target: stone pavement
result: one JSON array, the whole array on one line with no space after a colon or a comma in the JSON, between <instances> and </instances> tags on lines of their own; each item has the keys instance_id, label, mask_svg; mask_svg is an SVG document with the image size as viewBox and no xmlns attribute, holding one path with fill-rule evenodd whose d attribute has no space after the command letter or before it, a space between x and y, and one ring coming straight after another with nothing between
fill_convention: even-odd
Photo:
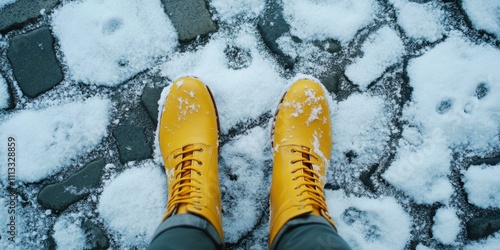
<instances>
[{"instance_id":1,"label":"stone pavement","mask_svg":"<svg viewBox=\"0 0 500 250\"><path fill-rule=\"evenodd\" d=\"M144 72L117 87L120 91L114 97L117 103L126 107L118 111L120 119L111 129L112 137L104 143L104 149L97 149L82 166L68 172L32 185L39 187L37 203L44 209L50 209L58 215L80 200L88 198L90 191L100 187L104 167L108 162L121 167L128 162L152 158L154 133L158 118L157 109L161 91L169 79L164 79L151 72ZM61 3L57 0L32 1L28 0L19 0L0 11L0 32L10 42L6 50L0 50L0 72L8 82L11 104L2 114L10 112L27 100L35 98L59 86L64 79L64 70L45 13L49 13ZM219 28L204 0L162 0L163 4L171 7L166 12L178 32L181 46L203 43L204 39ZM258 29L266 46L284 68L293 71L295 61L280 50L275 40L289 31L290 27L285 21L282 15L282 9L279 4L271 4L265 11L264 15L258 20ZM330 73L321 77L323 84L340 98L347 96L355 89L346 79L343 72L347 60L344 59L334 66ZM480 239L500 230L500 215L485 215L485 216L470 219L466 224L468 238L472 240ZM83 222L84 230L94 242L93 249L107 249L111 243L107 233L97 221L89 219ZM221 137L223 143L248 129L266 123L270 114L264 114L261 118L248 124L240 124ZM245 67L245 52L237 48L227 48L226 54L231 62L230 66L236 68ZM339 43L333 40L317 41L317 46L323 48L332 54L341 53ZM361 181L371 190L375 190L371 180L376 172L376 166L360 176ZM102 157L98 153L109 149L117 152L116 158ZM251 242L251 231L237 243L231 244L228 247ZM90 93L101 90L108 91L103 86L96 89L82 85L82 90ZM435 207L422 206L418 209L426 210L425 214L431 218ZM137 89L133 84L138 81L148 82L143 89ZM492 165L499 163L500 158L481 160ZM49 249L55 246L49 235L46 245ZM353 57L356 55L340 55L341 58ZM402 104L408 99L403 92ZM478 165L482 162L476 162L471 165ZM416 245L418 239L411 244Z\"/></svg>"}]
</instances>

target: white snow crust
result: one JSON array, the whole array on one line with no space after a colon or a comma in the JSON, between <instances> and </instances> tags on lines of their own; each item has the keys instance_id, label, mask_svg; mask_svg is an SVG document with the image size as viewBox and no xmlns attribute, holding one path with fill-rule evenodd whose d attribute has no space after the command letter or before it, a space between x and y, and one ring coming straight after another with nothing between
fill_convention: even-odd
<instances>
[{"instance_id":1,"label":"white snow crust","mask_svg":"<svg viewBox=\"0 0 500 250\"><path fill-rule=\"evenodd\" d=\"M500 51L486 45L474 45L460 37L453 37L449 38L420 57L410 61L408 68L410 83L413 88L413 102L404 109L404 118L408 120L410 124L404 128L403 135L398 153L395 161L383 175L386 180L411 196L419 203L432 203L437 202L446 203L453 192L452 186L447 177L450 173L451 154L453 150L464 149L469 151L473 155L483 156L498 149L500 145L499 135L500 121L500 110L496 101L500 99L499 82L495 79L500 79L500 73L497 69L500 65Z\"/></svg>"},{"instance_id":2,"label":"white snow crust","mask_svg":"<svg viewBox=\"0 0 500 250\"><path fill-rule=\"evenodd\" d=\"M215 18L230 24L233 24L239 21L244 20L255 18L260 15L263 10L265 6L265 0L241 0L237 1L229 0L213 0L209 3L216 10L217 14Z\"/></svg>"},{"instance_id":3,"label":"white snow crust","mask_svg":"<svg viewBox=\"0 0 500 250\"><path fill-rule=\"evenodd\" d=\"M467 193L469 198L469 202L479 207L486 208L500 208L500 182L498 181L500 177L500 165L492 166L484 164L479 166L472 166L463 173L464 179L464 187Z\"/></svg>"},{"instance_id":4,"label":"white snow crust","mask_svg":"<svg viewBox=\"0 0 500 250\"><path fill-rule=\"evenodd\" d=\"M393 197L381 197L374 199L363 197L360 198L347 196L343 191L326 191L327 203L328 207L341 236L349 243L352 249L403 249L410 236L410 232L411 222L410 218Z\"/></svg>"},{"instance_id":5,"label":"white snow crust","mask_svg":"<svg viewBox=\"0 0 500 250\"><path fill-rule=\"evenodd\" d=\"M166 207L167 199L167 188L165 175L163 168L150 161L133 164L122 173L107 180L103 190L99 198L97 209L100 217L111 232L114 240L118 241L121 246L129 248L137 247L141 248L145 248L151 239L156 228L160 223Z\"/></svg>"},{"instance_id":6,"label":"white snow crust","mask_svg":"<svg viewBox=\"0 0 500 250\"><path fill-rule=\"evenodd\" d=\"M0 75L0 109L4 109L8 107L9 103L9 95L7 83L4 78Z\"/></svg>"},{"instance_id":7,"label":"white snow crust","mask_svg":"<svg viewBox=\"0 0 500 250\"><path fill-rule=\"evenodd\" d=\"M427 3L418 3L405 0L391 0L390 2L396 7L398 18L397 20L399 25L403 28L405 34L409 37L415 39L419 39L430 42L434 42L443 37L443 33L445 32L444 21L445 15L438 4L438 3L431 1Z\"/></svg>"},{"instance_id":8,"label":"white snow crust","mask_svg":"<svg viewBox=\"0 0 500 250\"><path fill-rule=\"evenodd\" d=\"M62 216L57 219L53 229L54 231L53 237L56 244L56 249L67 250L73 250L86 249L86 236L84 231L81 227L81 221L70 216Z\"/></svg>"},{"instance_id":9,"label":"white snow crust","mask_svg":"<svg viewBox=\"0 0 500 250\"><path fill-rule=\"evenodd\" d=\"M458 217L455 209L447 207L438 209L434 218L434 224L432 230L433 236L441 242L445 244L454 244L460 232L461 228L460 224L460 220Z\"/></svg>"},{"instance_id":10,"label":"white snow crust","mask_svg":"<svg viewBox=\"0 0 500 250\"><path fill-rule=\"evenodd\" d=\"M497 38L500 37L500 2L496 0L462 0L462 6L472 23L477 29L481 29L493 34L496 35Z\"/></svg>"},{"instance_id":11,"label":"white snow crust","mask_svg":"<svg viewBox=\"0 0 500 250\"><path fill-rule=\"evenodd\" d=\"M373 0L358 1L352 0L321 1L313 0L296 1L290 0L283 0L283 11L285 19L291 26L291 34L300 38L305 41L318 40L322 40L330 38L346 43L353 39L357 32L367 26L372 22L379 7L377 2Z\"/></svg>"},{"instance_id":12,"label":"white snow crust","mask_svg":"<svg viewBox=\"0 0 500 250\"><path fill-rule=\"evenodd\" d=\"M390 119L387 113L387 108L383 98L363 93L364 94L353 94L343 101L335 103L332 108L332 134L333 144L332 159L335 166L348 164L344 155L348 152L353 152L357 157L351 162L353 171L347 174L358 176L360 172L365 170L373 164L378 163L387 148L386 145L391 134Z\"/></svg>"},{"instance_id":13,"label":"white snow crust","mask_svg":"<svg viewBox=\"0 0 500 250\"><path fill-rule=\"evenodd\" d=\"M99 97L95 97L82 101L78 101L37 110L25 110L15 113L0 124L0 138L6 143L8 137L14 137L16 142L17 166L16 178L20 181L27 182L35 182L54 174L66 168L71 164L71 160L89 153L107 134L107 128L109 121L110 101ZM7 162L7 147L0 147L0 162ZM7 173L6 164L1 164L1 171ZM6 175L2 175L1 182L6 181Z\"/></svg>"},{"instance_id":14,"label":"white snow crust","mask_svg":"<svg viewBox=\"0 0 500 250\"><path fill-rule=\"evenodd\" d=\"M356 84L363 90L367 88L369 84L382 75L385 70L390 66L401 61L405 49L402 41L397 32L385 25L376 32L368 37L368 39L363 43L362 47L363 57L355 59L354 63L348 66L345 73L348 78Z\"/></svg>"},{"instance_id":15,"label":"white snow crust","mask_svg":"<svg viewBox=\"0 0 500 250\"><path fill-rule=\"evenodd\" d=\"M0 10L4 8L6 6L15 2L17 0L0 0Z\"/></svg>"},{"instance_id":16,"label":"white snow crust","mask_svg":"<svg viewBox=\"0 0 500 250\"><path fill-rule=\"evenodd\" d=\"M71 79L90 84L113 86L118 84L151 66L155 59L172 52L177 45L177 34L170 21L167 17L159 0L142 1L128 0L89 0L69 2L65 4L52 15L52 29L59 42L66 63L70 71Z\"/></svg>"}]
</instances>

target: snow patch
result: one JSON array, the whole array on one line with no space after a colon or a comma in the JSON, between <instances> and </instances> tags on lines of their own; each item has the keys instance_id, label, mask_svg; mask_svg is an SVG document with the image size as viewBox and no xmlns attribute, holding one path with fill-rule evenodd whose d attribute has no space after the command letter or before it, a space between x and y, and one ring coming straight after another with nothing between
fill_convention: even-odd
<instances>
[{"instance_id":1,"label":"snow patch","mask_svg":"<svg viewBox=\"0 0 500 250\"><path fill-rule=\"evenodd\" d=\"M342 191L334 191L326 190L327 203L332 216L341 236L347 241L352 249L404 249L405 245L410 239L410 231L411 223L410 218L393 197L381 197L374 199L363 197L354 197L348 196Z\"/></svg>"},{"instance_id":2,"label":"snow patch","mask_svg":"<svg viewBox=\"0 0 500 250\"><path fill-rule=\"evenodd\" d=\"M445 244L455 245L456 241L461 229L460 220L457 215L456 210L452 208L445 207L438 209L434 217L434 224L432 228L432 233L435 238Z\"/></svg>"},{"instance_id":3,"label":"snow patch","mask_svg":"<svg viewBox=\"0 0 500 250\"><path fill-rule=\"evenodd\" d=\"M17 1L15 0L0 0L0 10L4 8L6 6L15 2Z\"/></svg>"},{"instance_id":4,"label":"snow patch","mask_svg":"<svg viewBox=\"0 0 500 250\"><path fill-rule=\"evenodd\" d=\"M462 0L462 6L472 23L475 28L479 29L484 30L497 36L497 38L500 38L500 1L494 0Z\"/></svg>"},{"instance_id":5,"label":"snow patch","mask_svg":"<svg viewBox=\"0 0 500 250\"><path fill-rule=\"evenodd\" d=\"M331 107L332 113L332 136L333 140L332 151L332 160L335 166L342 165L352 164L355 171L361 171L366 169L373 164L378 163L380 159L387 150L387 144L391 136L390 116L383 99L377 96L372 96L363 92L363 94L352 94L346 100L336 103ZM345 156L349 151L357 156L348 163ZM343 171L347 175L352 175L352 171Z\"/></svg>"},{"instance_id":6,"label":"snow patch","mask_svg":"<svg viewBox=\"0 0 500 250\"><path fill-rule=\"evenodd\" d=\"M13 114L0 124L0 137L4 142L9 137L14 137L16 142L17 164L16 180L27 182L36 182L67 168L75 158L88 154L107 134L107 128L109 121L110 100L94 97L89 99L38 110L23 110ZM7 147L0 147L0 161L7 162ZM7 174L6 164L2 164L1 169ZM1 181L6 181L6 174Z\"/></svg>"},{"instance_id":7,"label":"snow patch","mask_svg":"<svg viewBox=\"0 0 500 250\"><path fill-rule=\"evenodd\" d=\"M86 236L84 231L81 227L81 221L70 216L62 216L57 219L53 229L54 231L53 237L56 244L56 249L73 250L86 249Z\"/></svg>"},{"instance_id":8,"label":"snow patch","mask_svg":"<svg viewBox=\"0 0 500 250\"><path fill-rule=\"evenodd\" d=\"M412 2L405 0L391 0L391 2L397 10L398 18L397 20L399 25L403 28L405 34L409 37L415 39L421 39L430 42L434 42L443 37L444 29L443 23L444 21L444 12L436 2L420 3Z\"/></svg>"},{"instance_id":9,"label":"snow patch","mask_svg":"<svg viewBox=\"0 0 500 250\"><path fill-rule=\"evenodd\" d=\"M265 6L265 0L241 0L237 1L231 0L213 0L209 3L216 11L215 18L229 24L235 24L241 22L242 20L246 20L258 17L263 10Z\"/></svg>"},{"instance_id":10,"label":"snow patch","mask_svg":"<svg viewBox=\"0 0 500 250\"><path fill-rule=\"evenodd\" d=\"M7 83L4 78L0 75L0 109L4 109L8 107L9 105L9 95Z\"/></svg>"},{"instance_id":11,"label":"snow patch","mask_svg":"<svg viewBox=\"0 0 500 250\"><path fill-rule=\"evenodd\" d=\"M167 17L159 0L144 1L126 0L89 0L65 3L62 7L56 10L52 16L52 25L54 34L58 38L61 49L64 55L64 59L70 71L71 79L85 83L112 86L117 85L154 64L156 58L170 54L177 45L177 33Z\"/></svg>"},{"instance_id":12,"label":"snow patch","mask_svg":"<svg viewBox=\"0 0 500 250\"><path fill-rule=\"evenodd\" d=\"M345 43L353 39L357 32L372 22L379 7L376 1L370 0L361 1L349 0L326 1L310 0L301 1L283 0L283 11L285 20L291 25L291 34L305 41L318 40L324 40L330 38L338 40Z\"/></svg>"},{"instance_id":13,"label":"snow patch","mask_svg":"<svg viewBox=\"0 0 500 250\"><path fill-rule=\"evenodd\" d=\"M489 208L500 208L500 182L498 181L500 177L500 164L495 166L491 166L484 164L479 166L471 166L467 170L463 172L464 187L468 195L469 202L475 205L486 209Z\"/></svg>"},{"instance_id":14,"label":"snow patch","mask_svg":"<svg viewBox=\"0 0 500 250\"><path fill-rule=\"evenodd\" d=\"M162 168L149 161L131 166L119 175L108 180L99 198L99 202L97 206L97 211L108 229L109 229L117 243L123 248L145 248L150 241L156 228L160 223L167 204L167 187L165 174Z\"/></svg>"},{"instance_id":15,"label":"snow patch","mask_svg":"<svg viewBox=\"0 0 500 250\"><path fill-rule=\"evenodd\" d=\"M404 45L401 39L398 35L396 31L385 25L373 34L369 36L363 44L361 49L363 53L362 57L355 59L354 63L347 66L345 74L354 83L358 85L363 90L367 88L369 84L382 75L385 70L390 66L400 62L405 50Z\"/></svg>"}]
</instances>

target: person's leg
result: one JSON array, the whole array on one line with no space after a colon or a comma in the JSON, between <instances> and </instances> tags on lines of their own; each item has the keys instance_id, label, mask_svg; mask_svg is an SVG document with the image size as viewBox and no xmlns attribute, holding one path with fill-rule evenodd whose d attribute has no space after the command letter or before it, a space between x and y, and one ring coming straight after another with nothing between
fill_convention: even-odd
<instances>
[{"instance_id":1,"label":"person's leg","mask_svg":"<svg viewBox=\"0 0 500 250\"><path fill-rule=\"evenodd\" d=\"M160 148L166 172L168 191L168 200L165 215L150 244L150 249L208 249L223 248L224 242L223 238L220 189L218 175L218 148L219 126L217 111L213 98L207 86L197 79L192 77L183 77L173 82L167 96L160 119L158 136Z\"/></svg>"},{"instance_id":2,"label":"person's leg","mask_svg":"<svg viewBox=\"0 0 500 250\"><path fill-rule=\"evenodd\" d=\"M187 250L202 249L211 250L222 249L223 243L213 226L206 220L198 216L190 214L183 214L181 215L175 215L166 220L158 227L148 248L148 250L175 250L182 249Z\"/></svg>"},{"instance_id":3,"label":"person's leg","mask_svg":"<svg viewBox=\"0 0 500 250\"><path fill-rule=\"evenodd\" d=\"M282 229L282 231L278 234L274 245L270 247L273 250L300 250L304 249L317 250L349 250L351 249L342 237L340 237L333 227L325 220L321 217L312 215L308 215L290 220Z\"/></svg>"},{"instance_id":4,"label":"person's leg","mask_svg":"<svg viewBox=\"0 0 500 250\"><path fill-rule=\"evenodd\" d=\"M274 161L270 195L271 210L269 246L273 249L334 249L338 245L342 249L349 249L347 245L336 232L335 224L329 214L324 193L325 178L332 147L331 128L331 123L326 91L320 84L310 80L299 80L293 84L283 97L274 118L272 138L273 157Z\"/></svg>"}]
</instances>

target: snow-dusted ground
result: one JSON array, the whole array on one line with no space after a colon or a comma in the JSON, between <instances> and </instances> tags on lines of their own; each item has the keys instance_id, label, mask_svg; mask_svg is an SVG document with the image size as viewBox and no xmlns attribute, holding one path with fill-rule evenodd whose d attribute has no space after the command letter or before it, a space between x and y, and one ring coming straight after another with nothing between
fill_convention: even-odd
<instances>
[{"instance_id":1,"label":"snow-dusted ground","mask_svg":"<svg viewBox=\"0 0 500 250\"><path fill-rule=\"evenodd\" d=\"M217 32L188 46L179 44L175 31L158 0L145 1L92 0L74 1L66 0L40 24L50 25L58 43L56 48L65 68L66 79L57 87L34 99L26 98L15 84L16 109L7 111L0 110L0 142L6 145L8 136L15 136L17 141L18 172L16 188L19 192L17 212L17 246L20 250L45 248L50 235L59 249L84 249L89 240L82 228L82 220L89 219L103 226L110 238L113 249L144 249L161 218L166 200L166 186L160 158L121 164L110 132L139 104L143 86L152 84L152 76L162 76L168 83L183 75L196 75L209 85L216 99L221 121L222 139L219 164L223 201L223 222L227 245L232 249L267 249L268 199L272 161L269 118L285 89L296 76L303 73L321 78L338 66L346 72L340 77L339 92L330 94L334 144L326 185L327 202L340 233L355 249L497 249L500 244L500 232L478 241L468 240L465 225L470 218L500 213L500 165L470 165L477 159L500 157L500 41L499 3L494 0L464 0L462 5L454 2L393 0L387 1L323 0L283 1L283 16L292 29L277 40L281 49L297 62L292 70L285 70L265 46L257 29L257 20L271 3L263 0L210 0L208 5L220 27ZM44 185L62 180L93 159L104 156L108 162L100 188L60 214L42 208L37 202L37 194ZM0 148L0 204L8 204L6 169L7 148ZM13 81L12 70L6 61L5 51L12 36L0 37L0 66L5 78ZM317 46L315 42L329 39L339 40L341 50L332 54ZM0 75L0 109L7 106L6 84ZM16 249L7 240L6 226L0 232L0 249ZM0 207L0 224L6 225L9 220L5 205ZM226 48L238 48L237 59L227 57ZM0 1L0 7L12 1Z\"/></svg>"}]
</instances>

